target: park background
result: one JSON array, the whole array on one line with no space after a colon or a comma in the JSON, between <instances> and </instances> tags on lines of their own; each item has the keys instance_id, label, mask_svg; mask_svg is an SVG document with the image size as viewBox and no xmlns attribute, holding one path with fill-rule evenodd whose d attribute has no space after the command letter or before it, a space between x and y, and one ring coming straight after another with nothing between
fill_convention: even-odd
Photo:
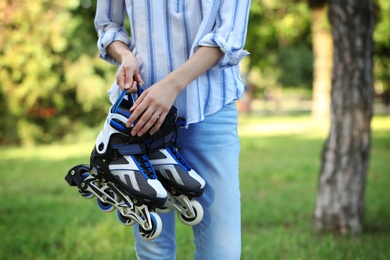
<instances>
[{"instance_id":1,"label":"park background","mask_svg":"<svg viewBox=\"0 0 390 260\"><path fill-rule=\"evenodd\" d=\"M317 7L312 1L252 0L246 49L252 54L242 62L242 75L247 87L246 95L237 104L241 112L239 118L239 131L241 142L240 168L241 172L243 259L390 259L390 198L387 191L390 184L389 170L390 142L390 68L390 3L385 0L374 1L375 30L373 35L374 39L373 85L374 89L371 150L365 197L365 219L363 232L357 236L328 232L322 233L314 232L312 224L321 162L321 153L329 131L329 121L330 66L324 61L320 70L322 77L314 71L318 49L323 50L324 60L332 60L331 29L328 22L326 1ZM63 179L69 168L77 164L88 162L90 152L110 105L106 93L114 79L116 68L99 59L96 46L97 37L93 25L95 1L11 1L0 2L0 203L0 259L80 259L135 258L131 228L120 225L114 213L106 214L99 210L95 202L82 199L75 188L69 187ZM178 259L192 259L193 251L191 229L178 222ZM320 89L321 95L316 95L316 89Z\"/></svg>"}]
</instances>

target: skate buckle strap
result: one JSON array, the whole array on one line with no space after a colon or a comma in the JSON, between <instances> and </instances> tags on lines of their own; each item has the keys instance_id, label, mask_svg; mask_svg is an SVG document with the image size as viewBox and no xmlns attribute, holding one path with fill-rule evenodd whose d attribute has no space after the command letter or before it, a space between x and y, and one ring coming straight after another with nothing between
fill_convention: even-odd
<instances>
[{"instance_id":1,"label":"skate buckle strap","mask_svg":"<svg viewBox=\"0 0 390 260\"><path fill-rule=\"evenodd\" d=\"M126 155L145 154L147 151L146 146L143 144L128 144L126 145L121 145L114 147L112 147L113 157L114 158L118 158L123 156Z\"/></svg>"}]
</instances>

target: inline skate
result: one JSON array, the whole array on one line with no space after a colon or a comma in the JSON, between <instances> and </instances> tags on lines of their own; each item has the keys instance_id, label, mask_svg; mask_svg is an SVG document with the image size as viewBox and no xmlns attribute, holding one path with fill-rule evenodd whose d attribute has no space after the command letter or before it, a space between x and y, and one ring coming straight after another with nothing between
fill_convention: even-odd
<instances>
[{"instance_id":1,"label":"inline skate","mask_svg":"<svg viewBox=\"0 0 390 260\"><path fill-rule=\"evenodd\" d=\"M202 220L204 212L200 203L193 199L202 195L205 187L205 182L186 162L175 146L169 146L153 153L148 157L161 183L168 192L168 196L167 201L163 208L158 209L159 212L166 213L172 210L176 210L178 217L182 223L191 226L198 224Z\"/></svg>"},{"instance_id":2,"label":"inline skate","mask_svg":"<svg viewBox=\"0 0 390 260\"><path fill-rule=\"evenodd\" d=\"M175 106L171 109L159 131L153 135L146 134L141 137L130 135L132 127L127 128L125 124L130 115L129 110L133 103L133 98L129 95L128 99L124 99L127 92L123 91L116 102L110 109L102 131L98 135L90 160L90 165L78 165L69 170L65 178L70 186L77 186L81 195L88 199L96 196L99 207L107 213L117 209L117 217L122 224L130 226L138 223L141 236L145 239L152 240L160 235L162 228L161 220L155 209L164 207L168 196L166 190L159 181L153 168L150 163L146 154L164 147L175 140L177 112Z\"/></svg>"}]
</instances>

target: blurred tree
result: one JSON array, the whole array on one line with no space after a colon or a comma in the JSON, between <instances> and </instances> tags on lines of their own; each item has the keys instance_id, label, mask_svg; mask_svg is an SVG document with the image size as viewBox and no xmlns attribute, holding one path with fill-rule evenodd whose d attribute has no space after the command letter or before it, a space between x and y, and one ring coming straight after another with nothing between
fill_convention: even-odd
<instances>
[{"instance_id":1,"label":"blurred tree","mask_svg":"<svg viewBox=\"0 0 390 260\"><path fill-rule=\"evenodd\" d=\"M328 119L330 115L330 103L331 81L332 70L333 62L332 57L333 53L332 36L330 30L327 13L329 0L308 0L308 3L311 10L311 30L313 42L313 53L314 57L313 68L313 81L312 118L318 120Z\"/></svg>"},{"instance_id":2,"label":"blurred tree","mask_svg":"<svg viewBox=\"0 0 390 260\"><path fill-rule=\"evenodd\" d=\"M334 62L332 82L331 105L331 123L330 132L323 149L322 156L322 165L320 170L318 191L314 217L314 229L321 231L333 231L345 234L349 233L358 234L362 231L364 212L364 195L369 159L371 131L370 124L373 112L373 30L374 24L373 13L373 6L371 0L331 0L329 7L329 14L332 31L334 47Z\"/></svg>"},{"instance_id":3,"label":"blurred tree","mask_svg":"<svg viewBox=\"0 0 390 260\"><path fill-rule=\"evenodd\" d=\"M102 120L96 120L96 115L100 113L103 119L107 108L101 105L105 97L105 93L109 83L105 79L108 75L113 73L104 62L97 62L96 41L96 33L93 26L94 8L91 1L49 1L35 0L31 1L21 0L0 1L0 30L2 34L0 41L0 119L0 143L11 143L20 142L26 144L31 144L37 142L50 142L64 136L69 132L76 131L83 126L91 126L100 124Z\"/></svg>"}]
</instances>

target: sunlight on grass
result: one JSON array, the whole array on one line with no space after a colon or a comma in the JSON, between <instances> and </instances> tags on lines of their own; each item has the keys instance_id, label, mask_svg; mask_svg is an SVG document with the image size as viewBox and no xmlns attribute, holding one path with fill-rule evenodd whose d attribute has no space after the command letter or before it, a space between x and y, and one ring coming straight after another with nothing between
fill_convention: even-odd
<instances>
[{"instance_id":1,"label":"sunlight on grass","mask_svg":"<svg viewBox=\"0 0 390 260\"><path fill-rule=\"evenodd\" d=\"M281 135L300 134L305 134L308 138L314 135L315 137L324 136L328 132L329 128L329 123L325 121L321 122L311 120L310 116L299 116L295 117L283 116L273 117L251 116L241 115L239 118L239 123L238 130L240 137L245 137Z\"/></svg>"},{"instance_id":2,"label":"sunlight on grass","mask_svg":"<svg viewBox=\"0 0 390 260\"><path fill-rule=\"evenodd\" d=\"M326 120L320 122L312 120L309 115L299 116L284 116L268 117L248 115L240 115L239 119L238 132L240 137L261 136L283 135L298 134L304 134L306 138L317 137L324 137L329 133L330 122ZM373 131L389 131L390 135L390 116L379 116L374 116L371 122L371 127Z\"/></svg>"},{"instance_id":3,"label":"sunlight on grass","mask_svg":"<svg viewBox=\"0 0 390 260\"><path fill-rule=\"evenodd\" d=\"M390 133L390 116L374 116L372 120L371 125L372 129L376 131L389 131L389 135Z\"/></svg>"},{"instance_id":4,"label":"sunlight on grass","mask_svg":"<svg viewBox=\"0 0 390 260\"><path fill-rule=\"evenodd\" d=\"M62 160L71 158L80 157L90 154L94 144L94 140L84 141L76 144L62 144L42 145L35 147L14 147L0 148L0 155L4 160L10 159L14 159L27 158L31 159L36 158L48 160Z\"/></svg>"}]
</instances>

